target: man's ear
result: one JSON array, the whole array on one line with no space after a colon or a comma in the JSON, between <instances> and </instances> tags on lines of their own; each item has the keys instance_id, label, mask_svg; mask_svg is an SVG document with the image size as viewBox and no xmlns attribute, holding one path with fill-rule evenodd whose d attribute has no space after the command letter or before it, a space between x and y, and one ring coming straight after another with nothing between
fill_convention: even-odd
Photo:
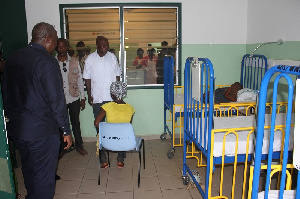
<instances>
[{"instance_id":1,"label":"man's ear","mask_svg":"<svg viewBox=\"0 0 300 199\"><path fill-rule=\"evenodd\" d=\"M47 35L47 37L46 35L43 41L43 44L46 49L48 49L46 48L50 45L51 41L50 36Z\"/></svg>"},{"instance_id":2,"label":"man's ear","mask_svg":"<svg viewBox=\"0 0 300 199\"><path fill-rule=\"evenodd\" d=\"M44 39L46 43L50 43L50 36L49 35L45 36L45 39Z\"/></svg>"}]
</instances>

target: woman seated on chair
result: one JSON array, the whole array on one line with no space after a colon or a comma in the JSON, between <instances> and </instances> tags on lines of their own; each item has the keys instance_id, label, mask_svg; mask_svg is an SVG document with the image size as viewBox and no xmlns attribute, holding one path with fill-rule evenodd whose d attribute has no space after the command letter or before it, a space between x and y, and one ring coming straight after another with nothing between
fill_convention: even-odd
<instances>
[{"instance_id":1,"label":"woman seated on chair","mask_svg":"<svg viewBox=\"0 0 300 199\"><path fill-rule=\"evenodd\" d=\"M129 104L125 103L122 98L126 97L127 91L127 84L123 82L119 81L118 81L111 83L110 90L111 96L113 100L114 101L102 105L99 113L96 118L94 122L94 125L98 128L99 128L99 124L103 119L106 115L106 122L109 123L127 123L132 122L133 115L135 111L133 107ZM109 167L106 156L105 151L101 150L100 153L100 158L101 168L105 168ZM122 168L124 165L124 159L126 156L126 152L118 152L117 163L118 168Z\"/></svg>"}]
</instances>

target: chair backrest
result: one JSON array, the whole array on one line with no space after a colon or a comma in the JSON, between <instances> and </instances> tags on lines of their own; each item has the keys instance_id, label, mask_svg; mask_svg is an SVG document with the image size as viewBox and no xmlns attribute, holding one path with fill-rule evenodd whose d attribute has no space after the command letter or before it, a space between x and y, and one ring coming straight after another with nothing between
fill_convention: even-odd
<instances>
[{"instance_id":1,"label":"chair backrest","mask_svg":"<svg viewBox=\"0 0 300 199\"><path fill-rule=\"evenodd\" d=\"M135 134L131 123L112 123L100 122L99 125L99 145L101 150L101 146L108 150L117 151L127 151L134 150L136 147L136 143Z\"/></svg>"}]
</instances>

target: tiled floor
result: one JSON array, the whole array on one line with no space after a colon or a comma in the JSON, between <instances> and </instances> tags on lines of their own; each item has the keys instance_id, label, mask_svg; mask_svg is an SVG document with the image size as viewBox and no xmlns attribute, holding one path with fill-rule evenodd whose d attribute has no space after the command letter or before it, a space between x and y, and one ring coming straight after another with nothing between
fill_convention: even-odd
<instances>
[{"instance_id":1,"label":"tiled floor","mask_svg":"<svg viewBox=\"0 0 300 199\"><path fill-rule=\"evenodd\" d=\"M182 147L177 147L173 159L167 158L167 152L171 146L171 139L163 141L158 139L156 140L145 140L146 162L146 169L141 169L141 184L139 189L137 184L138 162L138 153L127 153L124 168L120 169L116 167L116 154L112 153L110 156L111 160L111 167L107 169L101 169L101 185L97 185L98 179L98 169L99 163L98 159L95 155L96 147L94 142L84 142L84 148L88 151L89 155L84 157L75 151L68 152L59 162L57 173L61 176L61 180L57 181L56 188L55 199L97 199L101 198L110 199L173 199L194 199L202 198L197 188L192 188L188 190L183 183L181 172L182 166ZM26 190L23 184L22 173L20 168L16 168L16 174L18 181L18 188L21 195L20 199L24 199L26 194Z\"/></svg>"}]
</instances>

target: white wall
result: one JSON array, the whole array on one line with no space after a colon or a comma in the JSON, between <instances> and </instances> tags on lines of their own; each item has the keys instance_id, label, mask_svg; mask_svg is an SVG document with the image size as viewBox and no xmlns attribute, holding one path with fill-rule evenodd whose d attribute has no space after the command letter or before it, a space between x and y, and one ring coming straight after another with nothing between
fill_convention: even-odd
<instances>
[{"instance_id":1,"label":"white wall","mask_svg":"<svg viewBox=\"0 0 300 199\"><path fill-rule=\"evenodd\" d=\"M247 40L247 44L256 43L260 43L277 41L280 37L284 41L300 41L300 0L250 0L248 3L248 17L247 25L248 23Z\"/></svg>"},{"instance_id":2,"label":"white wall","mask_svg":"<svg viewBox=\"0 0 300 199\"><path fill-rule=\"evenodd\" d=\"M182 1L183 13L183 20L182 24L183 29L182 33L183 39L183 44L246 44L247 18L247 0L194 0L190 1L186 0Z\"/></svg>"},{"instance_id":3,"label":"white wall","mask_svg":"<svg viewBox=\"0 0 300 199\"><path fill-rule=\"evenodd\" d=\"M248 0L183 0L177 2L182 2L182 40L183 44L246 44L247 18L247 8ZM125 3L142 2L146 3L161 2L161 0L153 0L149 1L139 0L100 1L92 0L87 1L79 0L31 0L25 1L29 42L31 38L31 30L35 24L43 21L55 25L58 35L60 35L60 25L59 4L93 3ZM165 0L162 2L174 2L174 0Z\"/></svg>"},{"instance_id":4,"label":"white wall","mask_svg":"<svg viewBox=\"0 0 300 199\"><path fill-rule=\"evenodd\" d=\"M238 76L239 70L234 69L239 66L241 57L245 53L247 24L247 8L248 0L183 0L177 2L182 2L182 26L183 62L185 58L189 56L204 57L209 57L214 64L216 70L215 74L219 76L218 82L226 77L227 81L238 81ZM135 107L136 113L133 120L134 128L137 134L152 135L160 135L164 130L163 123L164 119L163 108L163 89L135 89L129 91L125 101ZM94 3L134 3L132 2L146 3L161 2L161 0L153 0L149 1L139 0L121 0L117 1L107 0L100 1L92 0L87 1L79 0L30 0L25 1L29 40L31 39L31 30L36 23L44 21L54 25L60 37L60 23L59 4ZM91 107L87 105L87 108L80 114L81 124L81 128L83 137L95 137L95 131L93 124L93 119ZM167 2L174 3L174 0L165 0L162 2ZM184 68L184 63L178 63L182 69Z\"/></svg>"}]
</instances>

